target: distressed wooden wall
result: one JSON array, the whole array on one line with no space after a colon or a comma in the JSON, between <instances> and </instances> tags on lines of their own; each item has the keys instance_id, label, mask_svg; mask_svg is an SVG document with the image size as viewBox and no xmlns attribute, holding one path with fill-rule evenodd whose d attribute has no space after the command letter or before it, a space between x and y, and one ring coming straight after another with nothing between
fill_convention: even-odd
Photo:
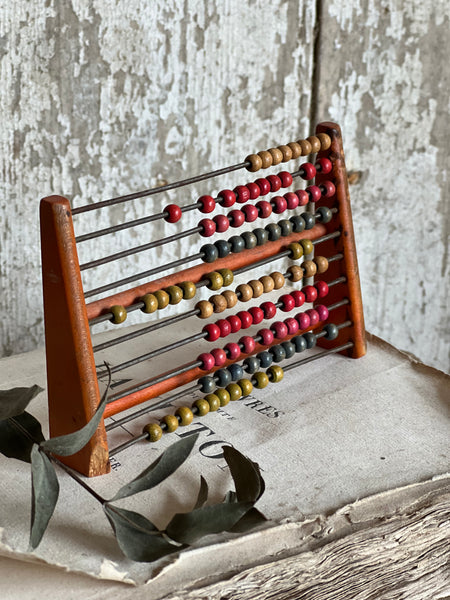
<instances>
[{"instance_id":1,"label":"distressed wooden wall","mask_svg":"<svg viewBox=\"0 0 450 600\"><path fill-rule=\"evenodd\" d=\"M368 328L438 367L448 368L448 330L446 344L447 254L448 197L446 179L449 163L446 135L449 81L448 50L449 4L443 0L395 2L296 0L228 0L224 2L127 0L120 2L109 0L22 0L12 3L0 0L0 162L0 350L4 355L28 350L43 342L39 262L38 199L46 194L62 193L76 205L141 188L243 159L248 152L295 139L309 132L318 119L331 118L343 124L349 168L361 173L360 181L352 187L356 228ZM117 222L124 214L118 206L102 216L99 226ZM168 197L146 201L148 210L158 210ZM111 242L102 238L98 255L111 253ZM116 279L112 266L104 269L104 277ZM134 207L128 207L127 218L133 218ZM136 259L137 269L143 268L142 257Z\"/></svg>"}]
</instances>

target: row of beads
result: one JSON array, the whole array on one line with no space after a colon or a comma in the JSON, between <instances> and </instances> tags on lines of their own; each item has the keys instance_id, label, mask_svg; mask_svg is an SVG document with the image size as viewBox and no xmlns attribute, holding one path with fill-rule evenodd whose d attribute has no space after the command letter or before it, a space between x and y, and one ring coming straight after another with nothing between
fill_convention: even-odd
<instances>
[{"instance_id":1,"label":"row of beads","mask_svg":"<svg viewBox=\"0 0 450 600\"><path fill-rule=\"evenodd\" d=\"M324 133L320 133L315 136L311 136L304 140L300 140L284 145L254 154L247 156L245 160L251 164L246 168L251 172L255 172L261 169L265 169L278 164L289 161L296 158L329 149L331 142L330 137Z\"/></svg>"}]
</instances>

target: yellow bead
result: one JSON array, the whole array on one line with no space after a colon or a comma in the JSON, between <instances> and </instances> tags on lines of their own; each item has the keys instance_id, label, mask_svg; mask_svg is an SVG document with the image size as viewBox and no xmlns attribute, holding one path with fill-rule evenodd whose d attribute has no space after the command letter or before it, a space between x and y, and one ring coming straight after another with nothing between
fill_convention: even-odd
<instances>
[{"instance_id":1,"label":"yellow bead","mask_svg":"<svg viewBox=\"0 0 450 600\"><path fill-rule=\"evenodd\" d=\"M230 396L230 401L235 401L242 397L242 391L240 387L237 383L230 383L226 388Z\"/></svg>"},{"instance_id":2,"label":"yellow bead","mask_svg":"<svg viewBox=\"0 0 450 600\"><path fill-rule=\"evenodd\" d=\"M253 386L252 382L248 379L241 379L237 382L242 391L242 395L244 396L248 396L252 392L253 388Z\"/></svg>"},{"instance_id":3,"label":"yellow bead","mask_svg":"<svg viewBox=\"0 0 450 600\"><path fill-rule=\"evenodd\" d=\"M252 289L253 291L253 298L257 298L261 296L264 292L264 288L263 284L259 281L254 279L249 281L248 284Z\"/></svg>"},{"instance_id":4,"label":"yellow bead","mask_svg":"<svg viewBox=\"0 0 450 600\"><path fill-rule=\"evenodd\" d=\"M119 305L115 305L110 308L110 312L111 312L113 316L110 320L113 324L118 324L122 323L126 320L127 316L127 312L125 308L123 306Z\"/></svg>"},{"instance_id":5,"label":"yellow bead","mask_svg":"<svg viewBox=\"0 0 450 600\"><path fill-rule=\"evenodd\" d=\"M328 269L328 261L326 257L322 256L318 256L314 258L314 263L316 264L317 268L317 274L321 274L327 271Z\"/></svg>"},{"instance_id":6,"label":"yellow bead","mask_svg":"<svg viewBox=\"0 0 450 600\"><path fill-rule=\"evenodd\" d=\"M166 292L169 296L169 303L173 305L178 304L183 298L183 293L182 289L178 286L172 285L165 289Z\"/></svg>"},{"instance_id":7,"label":"yellow bead","mask_svg":"<svg viewBox=\"0 0 450 600\"><path fill-rule=\"evenodd\" d=\"M180 417L180 419L179 424L182 426L186 426L192 423L194 415L190 407L182 406L177 408L175 412L175 416Z\"/></svg>"},{"instance_id":8,"label":"yellow bead","mask_svg":"<svg viewBox=\"0 0 450 600\"><path fill-rule=\"evenodd\" d=\"M221 269L217 272L222 276L223 282L223 286L226 287L232 284L234 280L234 274L232 270L224 268L225 269Z\"/></svg>"},{"instance_id":9,"label":"yellow bead","mask_svg":"<svg viewBox=\"0 0 450 600\"><path fill-rule=\"evenodd\" d=\"M304 276L303 270L300 266L296 265L291 265L287 270L290 275L290 278L291 282L297 282L302 280Z\"/></svg>"},{"instance_id":10,"label":"yellow bead","mask_svg":"<svg viewBox=\"0 0 450 600\"><path fill-rule=\"evenodd\" d=\"M282 273L278 272L274 272L270 274L270 276L274 282L274 289L278 290L282 288L285 284L285 279Z\"/></svg>"},{"instance_id":11,"label":"yellow bead","mask_svg":"<svg viewBox=\"0 0 450 600\"><path fill-rule=\"evenodd\" d=\"M308 277L312 277L316 274L317 270L317 266L316 265L313 261L309 260L305 260L302 264L302 267L304 271L304 276L308 278Z\"/></svg>"},{"instance_id":12,"label":"yellow bead","mask_svg":"<svg viewBox=\"0 0 450 600\"><path fill-rule=\"evenodd\" d=\"M296 260L302 257L303 255L303 248L300 243L293 242L288 245L288 248L291 252L290 258Z\"/></svg>"},{"instance_id":13,"label":"yellow bead","mask_svg":"<svg viewBox=\"0 0 450 600\"><path fill-rule=\"evenodd\" d=\"M145 313L149 314L155 312L158 308L158 301L155 295L151 293L149 293L144 295L141 299L141 300L144 304L144 306L141 310Z\"/></svg>"},{"instance_id":14,"label":"yellow bead","mask_svg":"<svg viewBox=\"0 0 450 600\"><path fill-rule=\"evenodd\" d=\"M186 281L188 282L183 282L179 284L179 286L182 290L184 299L191 299L195 297L197 289L195 283L194 283L190 281Z\"/></svg>"},{"instance_id":15,"label":"yellow bead","mask_svg":"<svg viewBox=\"0 0 450 600\"><path fill-rule=\"evenodd\" d=\"M209 302L213 305L214 309L214 313L218 313L222 312L228 308L226 298L222 295L214 295L209 298Z\"/></svg>"},{"instance_id":16,"label":"yellow bead","mask_svg":"<svg viewBox=\"0 0 450 600\"><path fill-rule=\"evenodd\" d=\"M331 144L331 139L329 135L325 133L320 133L316 135L318 136L317 137L320 141L321 145L321 149L322 151L327 150L330 148Z\"/></svg>"},{"instance_id":17,"label":"yellow bead","mask_svg":"<svg viewBox=\"0 0 450 600\"><path fill-rule=\"evenodd\" d=\"M226 406L230 401L230 396L229 392L225 389L224 388L220 388L215 391L215 395L219 398L221 407Z\"/></svg>"},{"instance_id":18,"label":"yellow bead","mask_svg":"<svg viewBox=\"0 0 450 600\"><path fill-rule=\"evenodd\" d=\"M232 308L237 304L238 300L237 296L235 292L230 290L225 290L222 294L225 298L227 302L227 308Z\"/></svg>"},{"instance_id":19,"label":"yellow bead","mask_svg":"<svg viewBox=\"0 0 450 600\"><path fill-rule=\"evenodd\" d=\"M314 249L314 244L310 241L312 240L304 239L300 241L301 246L303 247L304 255L307 255L312 253Z\"/></svg>"},{"instance_id":20,"label":"yellow bead","mask_svg":"<svg viewBox=\"0 0 450 600\"><path fill-rule=\"evenodd\" d=\"M205 319L209 317L213 314L214 310L214 308L210 301L202 300L195 305L195 310L196 308L199 312L199 318Z\"/></svg>"},{"instance_id":21,"label":"yellow bead","mask_svg":"<svg viewBox=\"0 0 450 600\"><path fill-rule=\"evenodd\" d=\"M251 162L250 166L246 167L248 171L253 172L255 172L261 169L263 161L262 161L261 157L256 154L252 154L248 156L247 156L245 160L245 162Z\"/></svg>"},{"instance_id":22,"label":"yellow bead","mask_svg":"<svg viewBox=\"0 0 450 600\"><path fill-rule=\"evenodd\" d=\"M210 282L207 287L212 290L216 291L223 287L223 278L222 276L219 272L215 271L206 275L206 277Z\"/></svg>"},{"instance_id":23,"label":"yellow bead","mask_svg":"<svg viewBox=\"0 0 450 600\"><path fill-rule=\"evenodd\" d=\"M220 406L220 399L216 394L212 393L211 393L207 395L206 395L204 399L208 402L210 411L213 412L218 410Z\"/></svg>"},{"instance_id":24,"label":"yellow bead","mask_svg":"<svg viewBox=\"0 0 450 600\"><path fill-rule=\"evenodd\" d=\"M284 376L284 372L281 366L277 365L272 365L267 369L266 373L268 376L270 381L274 383L276 383L282 380Z\"/></svg>"},{"instance_id":25,"label":"yellow bead","mask_svg":"<svg viewBox=\"0 0 450 600\"><path fill-rule=\"evenodd\" d=\"M203 399L199 399L194 402L192 406L198 410L196 411L199 416L204 416L209 413L210 407L209 409L209 405L207 401Z\"/></svg>"},{"instance_id":26,"label":"yellow bead","mask_svg":"<svg viewBox=\"0 0 450 600\"><path fill-rule=\"evenodd\" d=\"M257 372L252 376L253 381L253 385L258 389L262 389L266 387L269 383L269 379L266 373L262 372Z\"/></svg>"},{"instance_id":27,"label":"yellow bead","mask_svg":"<svg viewBox=\"0 0 450 600\"><path fill-rule=\"evenodd\" d=\"M163 433L162 429L159 424L155 423L150 423L146 425L145 425L143 429L143 433L146 433L148 437L146 438L150 442L155 442L161 439Z\"/></svg>"},{"instance_id":28,"label":"yellow bead","mask_svg":"<svg viewBox=\"0 0 450 600\"><path fill-rule=\"evenodd\" d=\"M174 415L167 415L162 418L161 422L162 422L166 424L166 432L171 433L177 430L178 426L179 426L179 422L176 416Z\"/></svg>"},{"instance_id":29,"label":"yellow bead","mask_svg":"<svg viewBox=\"0 0 450 600\"><path fill-rule=\"evenodd\" d=\"M157 299L158 303L158 309L163 309L168 306L170 299L168 293L163 290L159 290L153 293Z\"/></svg>"},{"instance_id":30,"label":"yellow bead","mask_svg":"<svg viewBox=\"0 0 450 600\"><path fill-rule=\"evenodd\" d=\"M267 151L272 155L272 161L273 159L272 165L277 165L281 163L283 159L283 153L277 148L271 148Z\"/></svg>"},{"instance_id":31,"label":"yellow bead","mask_svg":"<svg viewBox=\"0 0 450 600\"><path fill-rule=\"evenodd\" d=\"M319 138L315 136L311 136L307 138L307 140L311 145L311 151L312 153L316 153L320 151L321 149L321 143Z\"/></svg>"}]
</instances>

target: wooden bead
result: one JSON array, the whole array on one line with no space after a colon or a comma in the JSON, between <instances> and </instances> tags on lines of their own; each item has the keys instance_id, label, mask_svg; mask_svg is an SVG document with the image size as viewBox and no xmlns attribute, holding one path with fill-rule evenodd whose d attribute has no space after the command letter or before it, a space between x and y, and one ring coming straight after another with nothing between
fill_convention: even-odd
<instances>
[{"instance_id":1,"label":"wooden bead","mask_svg":"<svg viewBox=\"0 0 450 600\"><path fill-rule=\"evenodd\" d=\"M245 159L245 162L250 162L251 164L252 165L246 167L248 171L253 172L255 172L261 169L263 164L262 158L257 154L250 154L252 155L248 155Z\"/></svg>"},{"instance_id":2,"label":"wooden bead","mask_svg":"<svg viewBox=\"0 0 450 600\"><path fill-rule=\"evenodd\" d=\"M316 264L317 268L317 274L321 274L327 271L328 267L328 261L326 257L322 256L318 256L314 258L314 263Z\"/></svg>"},{"instance_id":3,"label":"wooden bead","mask_svg":"<svg viewBox=\"0 0 450 600\"><path fill-rule=\"evenodd\" d=\"M253 279L255 280L250 280L248 284L252 289L253 293L253 298L257 298L261 296L264 292L264 287L262 283L258 280Z\"/></svg>"},{"instance_id":4,"label":"wooden bead","mask_svg":"<svg viewBox=\"0 0 450 600\"><path fill-rule=\"evenodd\" d=\"M223 287L223 278L222 276L219 272L215 271L206 275L206 278L209 279L209 283L207 287L212 290L216 291Z\"/></svg>"},{"instance_id":5,"label":"wooden bead","mask_svg":"<svg viewBox=\"0 0 450 600\"><path fill-rule=\"evenodd\" d=\"M302 156L306 156L310 154L312 150L311 149L311 144L306 140L298 140L298 144L300 145L302 152L301 151Z\"/></svg>"},{"instance_id":6,"label":"wooden bead","mask_svg":"<svg viewBox=\"0 0 450 600\"><path fill-rule=\"evenodd\" d=\"M291 251L290 259L291 258L295 260L296 260L300 259L303 255L303 248L300 243L293 242L286 247Z\"/></svg>"},{"instance_id":7,"label":"wooden bead","mask_svg":"<svg viewBox=\"0 0 450 600\"><path fill-rule=\"evenodd\" d=\"M236 293L240 298L241 302L246 302L252 299L253 297L253 291L252 287L248 284L240 284L236 289Z\"/></svg>"},{"instance_id":8,"label":"wooden bead","mask_svg":"<svg viewBox=\"0 0 450 600\"><path fill-rule=\"evenodd\" d=\"M175 416L180 418L179 419L179 424L182 426L186 426L191 424L194 416L192 411L190 407L184 406L182 406L177 408L175 412Z\"/></svg>"},{"instance_id":9,"label":"wooden bead","mask_svg":"<svg viewBox=\"0 0 450 600\"><path fill-rule=\"evenodd\" d=\"M253 389L253 385L251 381L248 379L241 379L237 382L242 392L242 396L246 396L250 395Z\"/></svg>"},{"instance_id":10,"label":"wooden bead","mask_svg":"<svg viewBox=\"0 0 450 600\"><path fill-rule=\"evenodd\" d=\"M262 168L265 169L271 167L273 163L273 159L271 153L267 151L259 151L258 154L262 161Z\"/></svg>"},{"instance_id":11,"label":"wooden bead","mask_svg":"<svg viewBox=\"0 0 450 600\"><path fill-rule=\"evenodd\" d=\"M297 282L302 280L304 275L303 270L300 266L296 265L291 265L287 270L290 275L290 281L293 282Z\"/></svg>"},{"instance_id":12,"label":"wooden bead","mask_svg":"<svg viewBox=\"0 0 450 600\"><path fill-rule=\"evenodd\" d=\"M318 132L317 137L320 141L321 145L321 149L322 151L327 150L330 148L331 144L331 139L329 135L325 133L319 133Z\"/></svg>"},{"instance_id":13,"label":"wooden bead","mask_svg":"<svg viewBox=\"0 0 450 600\"><path fill-rule=\"evenodd\" d=\"M209 394L204 398L207 402L208 403L210 412L214 412L218 410L220 407L220 400L219 398L216 394L213 393Z\"/></svg>"},{"instance_id":14,"label":"wooden bead","mask_svg":"<svg viewBox=\"0 0 450 600\"><path fill-rule=\"evenodd\" d=\"M232 308L237 304L238 300L237 296L235 292L230 290L225 290L222 294L222 295L226 300L227 304L227 308Z\"/></svg>"},{"instance_id":15,"label":"wooden bead","mask_svg":"<svg viewBox=\"0 0 450 600\"><path fill-rule=\"evenodd\" d=\"M311 145L311 151L312 153L316 153L320 151L321 149L321 143L319 138L315 136L311 136L307 138L307 140Z\"/></svg>"},{"instance_id":16,"label":"wooden bead","mask_svg":"<svg viewBox=\"0 0 450 600\"><path fill-rule=\"evenodd\" d=\"M143 429L143 433L146 433L148 437L146 438L150 442L155 442L160 440L162 436L163 432L161 427L159 424L155 423L150 423L146 425L145 425Z\"/></svg>"},{"instance_id":17,"label":"wooden bead","mask_svg":"<svg viewBox=\"0 0 450 600\"><path fill-rule=\"evenodd\" d=\"M296 159L302 155L302 149L299 143L295 142L292 142L288 144L288 146L291 150L292 154L292 159Z\"/></svg>"},{"instance_id":18,"label":"wooden bead","mask_svg":"<svg viewBox=\"0 0 450 600\"><path fill-rule=\"evenodd\" d=\"M222 295L214 295L209 298L209 301L213 306L214 313L220 313L227 309L227 302L226 298Z\"/></svg>"},{"instance_id":19,"label":"wooden bead","mask_svg":"<svg viewBox=\"0 0 450 600\"><path fill-rule=\"evenodd\" d=\"M182 290L183 294L183 299L191 299L195 297L197 289L195 283L194 283L190 281L186 281L188 282L183 282L179 284L179 286Z\"/></svg>"},{"instance_id":20,"label":"wooden bead","mask_svg":"<svg viewBox=\"0 0 450 600\"><path fill-rule=\"evenodd\" d=\"M161 420L161 422L166 424L166 429L165 427L166 432L171 433L177 430L178 426L179 426L179 422L176 416L174 415L165 415Z\"/></svg>"},{"instance_id":21,"label":"wooden bead","mask_svg":"<svg viewBox=\"0 0 450 600\"><path fill-rule=\"evenodd\" d=\"M230 401L235 401L241 398L242 396L242 391L240 387L237 383L230 383L226 388L230 396Z\"/></svg>"},{"instance_id":22,"label":"wooden bead","mask_svg":"<svg viewBox=\"0 0 450 600\"><path fill-rule=\"evenodd\" d=\"M195 306L196 309L200 311L199 315L199 318L205 319L210 317L213 313L214 312L214 308L211 302L205 301L207 300L203 300L198 302Z\"/></svg>"},{"instance_id":23,"label":"wooden bead","mask_svg":"<svg viewBox=\"0 0 450 600\"><path fill-rule=\"evenodd\" d=\"M312 277L316 274L317 270L316 264L311 260L306 260L302 263L302 267L304 271L304 276L307 277Z\"/></svg>"},{"instance_id":24,"label":"wooden bead","mask_svg":"<svg viewBox=\"0 0 450 600\"><path fill-rule=\"evenodd\" d=\"M234 280L234 274L232 270L228 269L224 268L226 269L222 269L218 270L218 271L222 277L223 281L223 286L226 287L232 284Z\"/></svg>"},{"instance_id":25,"label":"wooden bead","mask_svg":"<svg viewBox=\"0 0 450 600\"><path fill-rule=\"evenodd\" d=\"M274 272L270 274L270 276L274 282L274 289L278 290L282 288L285 284L285 279L282 273L278 272Z\"/></svg>"},{"instance_id":26,"label":"wooden bead","mask_svg":"<svg viewBox=\"0 0 450 600\"><path fill-rule=\"evenodd\" d=\"M196 413L200 416L204 416L209 413L210 407L209 409L209 404L206 400L202 399L198 399L192 405L195 410Z\"/></svg>"},{"instance_id":27,"label":"wooden bead","mask_svg":"<svg viewBox=\"0 0 450 600\"><path fill-rule=\"evenodd\" d=\"M266 387L269 383L269 379L266 373L262 372L258 372L253 375L252 379L254 387L258 389L262 389Z\"/></svg>"},{"instance_id":28,"label":"wooden bead","mask_svg":"<svg viewBox=\"0 0 450 600\"><path fill-rule=\"evenodd\" d=\"M271 154L272 158L272 165L274 166L280 164L283 160L283 153L277 148L272 148L267 151Z\"/></svg>"},{"instance_id":29,"label":"wooden bead","mask_svg":"<svg viewBox=\"0 0 450 600\"><path fill-rule=\"evenodd\" d=\"M154 312L158 309L158 301L155 295L151 293L149 293L144 295L141 299L141 300L144 304L143 308L141 310L145 313L150 314Z\"/></svg>"},{"instance_id":30,"label":"wooden bead","mask_svg":"<svg viewBox=\"0 0 450 600\"><path fill-rule=\"evenodd\" d=\"M230 396L229 392L225 389L224 388L220 388L216 390L215 395L219 398L221 407L226 406L230 401Z\"/></svg>"},{"instance_id":31,"label":"wooden bead","mask_svg":"<svg viewBox=\"0 0 450 600\"><path fill-rule=\"evenodd\" d=\"M259 280L263 286L264 293L270 293L275 288L275 284L274 281L271 276L266 275L259 278Z\"/></svg>"},{"instance_id":32,"label":"wooden bead","mask_svg":"<svg viewBox=\"0 0 450 600\"><path fill-rule=\"evenodd\" d=\"M281 162L286 162L290 161L293 157L293 154L291 148L287 145L282 145L277 148L282 152L283 157Z\"/></svg>"},{"instance_id":33,"label":"wooden bead","mask_svg":"<svg viewBox=\"0 0 450 600\"><path fill-rule=\"evenodd\" d=\"M314 244L310 241L312 240L304 239L300 241L301 246L302 245L304 253L304 255L307 255L312 253L314 249Z\"/></svg>"},{"instance_id":34,"label":"wooden bead","mask_svg":"<svg viewBox=\"0 0 450 600\"><path fill-rule=\"evenodd\" d=\"M154 294L157 299L158 305L158 309L163 309L168 306L170 299L168 293L163 290L159 290L154 292Z\"/></svg>"},{"instance_id":35,"label":"wooden bead","mask_svg":"<svg viewBox=\"0 0 450 600\"><path fill-rule=\"evenodd\" d=\"M118 324L122 323L126 320L127 316L127 312L125 308L121 305L115 305L110 308L110 312L111 312L113 316L110 320L113 324Z\"/></svg>"},{"instance_id":36,"label":"wooden bead","mask_svg":"<svg viewBox=\"0 0 450 600\"><path fill-rule=\"evenodd\" d=\"M267 369L266 373L268 376L270 381L274 383L276 383L282 380L284 376L284 372L281 366L277 365L273 365Z\"/></svg>"},{"instance_id":37,"label":"wooden bead","mask_svg":"<svg viewBox=\"0 0 450 600\"><path fill-rule=\"evenodd\" d=\"M173 285L165 289L165 290L168 294L170 299L169 302L172 305L178 304L183 298L183 292L182 290L179 286Z\"/></svg>"}]
</instances>

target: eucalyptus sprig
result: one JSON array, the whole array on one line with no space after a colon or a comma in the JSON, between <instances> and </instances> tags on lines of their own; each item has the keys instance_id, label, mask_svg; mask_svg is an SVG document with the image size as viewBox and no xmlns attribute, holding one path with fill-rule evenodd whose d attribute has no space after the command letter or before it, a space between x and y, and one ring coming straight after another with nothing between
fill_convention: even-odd
<instances>
[{"instance_id":1,"label":"eucalyptus sprig","mask_svg":"<svg viewBox=\"0 0 450 600\"><path fill-rule=\"evenodd\" d=\"M15 388L8 390L0 390L0 452L8 457L31 463L32 489L30 550L34 550L40 543L55 509L59 494L59 484L55 465L67 473L100 503L123 553L133 561L150 562L191 545L203 536L224 531L245 531L267 520L254 506L264 491L264 483L258 465L230 446L223 446L224 456L235 484L235 491L229 491L221 503L207 505L209 491L206 480L201 476L199 492L190 512L174 514L164 529L159 529L142 514L116 506L114 502L154 488L175 472L186 461L194 446L199 434L185 436L165 450L156 460L136 477L118 490L110 500L102 497L71 469L65 465L54 455L69 456L81 450L93 435L102 417L106 402L106 391L92 419L81 429L73 433L45 440L39 420L25 410L31 400L43 390L37 385L27 388Z\"/></svg>"}]
</instances>

